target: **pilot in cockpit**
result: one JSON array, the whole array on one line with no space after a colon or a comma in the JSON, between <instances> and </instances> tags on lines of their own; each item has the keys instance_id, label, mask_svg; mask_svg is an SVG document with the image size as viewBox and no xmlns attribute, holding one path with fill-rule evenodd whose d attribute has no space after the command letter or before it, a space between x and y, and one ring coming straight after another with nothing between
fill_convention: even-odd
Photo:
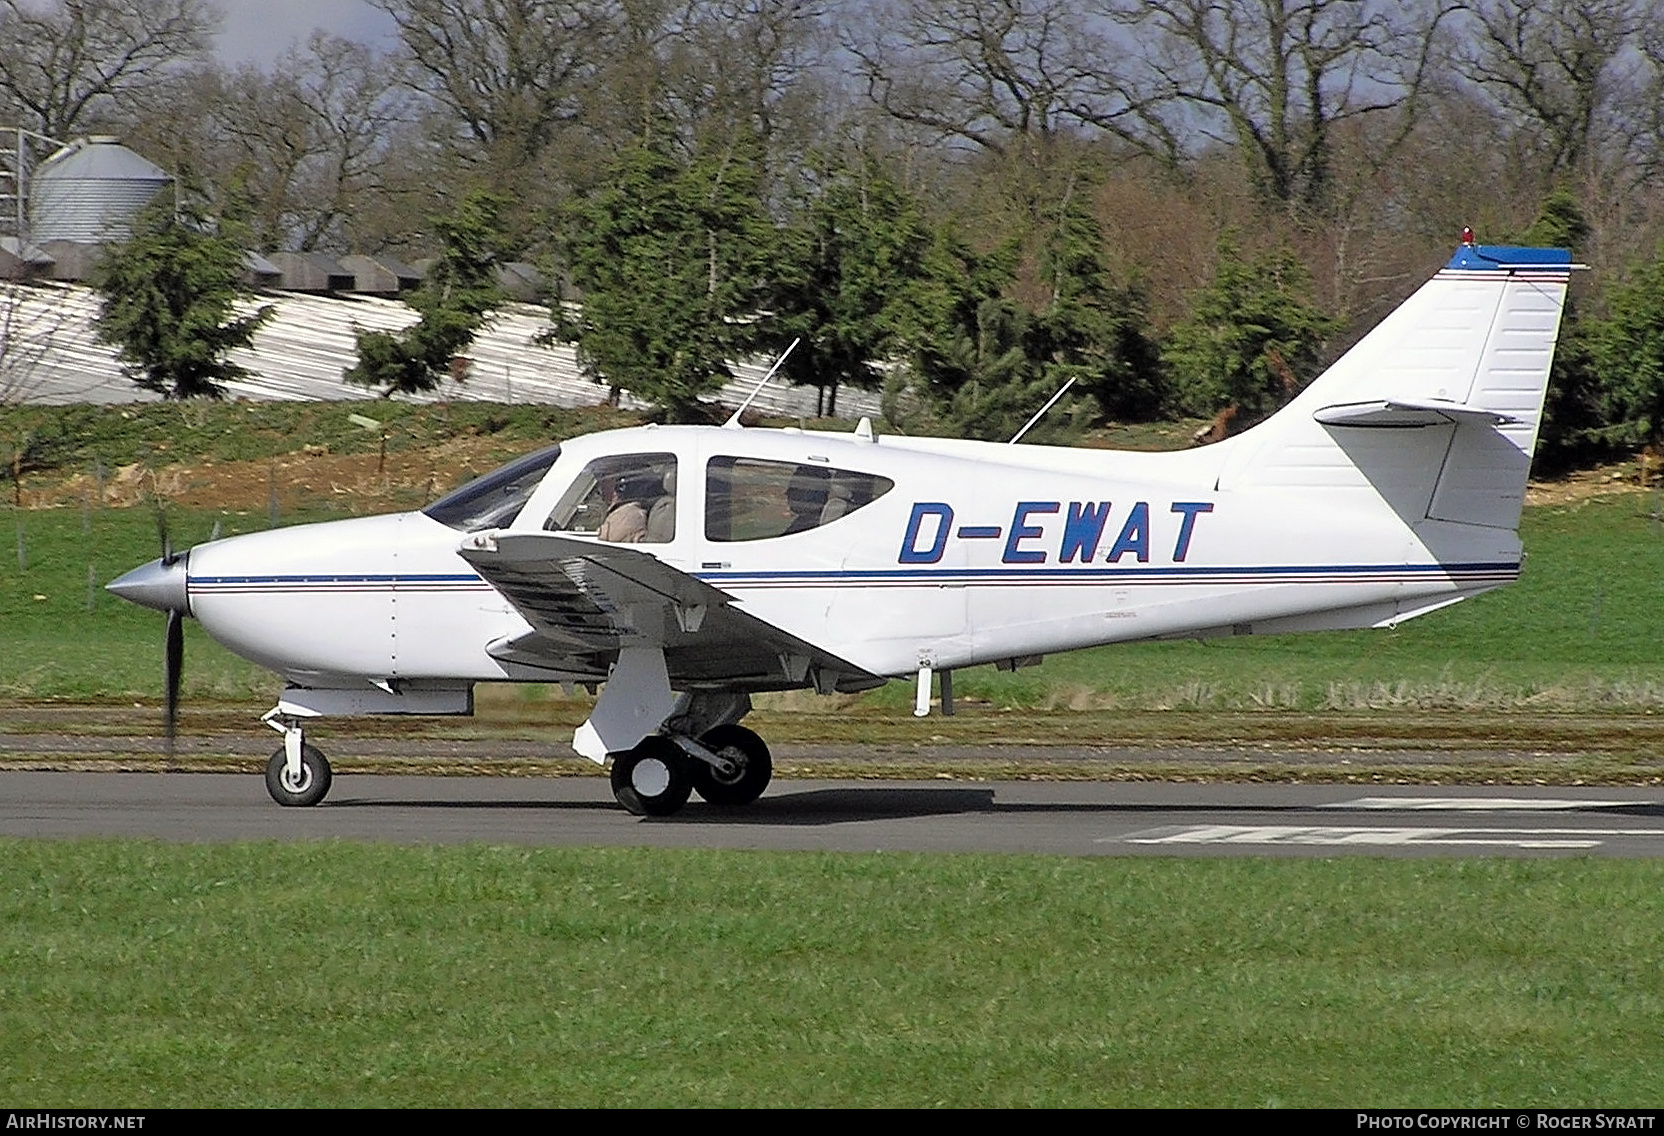
<instances>
[{"instance_id":1,"label":"pilot in cockpit","mask_svg":"<svg viewBox=\"0 0 1664 1136\"><path fill-rule=\"evenodd\" d=\"M598 529L597 536L604 541L619 543L639 543L645 538L647 529L647 500L656 495L657 485L650 487L645 483L653 476L643 471L631 471L602 478L601 491L607 506L607 512Z\"/></svg>"},{"instance_id":2,"label":"pilot in cockpit","mask_svg":"<svg viewBox=\"0 0 1664 1136\"><path fill-rule=\"evenodd\" d=\"M616 543L665 542L673 538L673 490L666 478L651 468L642 468L610 475L602 479L600 488L608 510L597 531L599 540Z\"/></svg>"}]
</instances>

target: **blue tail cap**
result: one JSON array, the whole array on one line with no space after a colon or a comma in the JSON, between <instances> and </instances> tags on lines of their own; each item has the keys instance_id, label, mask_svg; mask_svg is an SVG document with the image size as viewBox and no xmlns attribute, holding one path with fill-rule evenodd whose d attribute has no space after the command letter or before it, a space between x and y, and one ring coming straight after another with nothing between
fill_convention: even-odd
<instances>
[{"instance_id":1,"label":"blue tail cap","mask_svg":"<svg viewBox=\"0 0 1664 1136\"><path fill-rule=\"evenodd\" d=\"M1536 248L1503 246L1486 246L1462 244L1445 268L1472 271L1508 271L1522 269L1553 269L1569 270L1571 266L1571 251L1563 249Z\"/></svg>"}]
</instances>

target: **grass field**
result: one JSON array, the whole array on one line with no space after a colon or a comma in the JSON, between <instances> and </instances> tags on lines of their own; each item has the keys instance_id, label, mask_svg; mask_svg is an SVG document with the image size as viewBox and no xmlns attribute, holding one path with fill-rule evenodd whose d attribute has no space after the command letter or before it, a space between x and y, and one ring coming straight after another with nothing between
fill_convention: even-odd
<instances>
[{"instance_id":1,"label":"grass field","mask_svg":"<svg viewBox=\"0 0 1664 1136\"><path fill-rule=\"evenodd\" d=\"M330 844L183 847L134 842L0 842L0 1096L17 1106L568 1105L1655 1106L1664 1088L1664 868L1650 862L1178 860L375 847Z\"/></svg>"},{"instance_id":2,"label":"grass field","mask_svg":"<svg viewBox=\"0 0 1664 1136\"><path fill-rule=\"evenodd\" d=\"M102 465L108 472L132 463L157 469L176 462L261 460L302 452L344 454L377 452L384 433L390 453L431 448L458 437L487 436L501 440L509 453L521 452L574 433L639 421L604 409L568 410L552 406L474 402L419 404L377 399L360 402L163 402L118 406L0 406L0 479L9 474L13 456L20 456L23 470L50 474ZM381 428L368 430L351 419L353 414L378 422Z\"/></svg>"},{"instance_id":3,"label":"grass field","mask_svg":"<svg viewBox=\"0 0 1664 1136\"><path fill-rule=\"evenodd\" d=\"M0 841L0 1098L22 1107L243 1105L1654 1106L1664 1090L1664 868L1650 862L1110 859L363 846L343 844L177 846L131 841ZM958 675L962 715L914 723L899 685L849 701L777 696L756 717L770 739L1160 742L1455 746L1542 743L1619 755L1592 762L1598 778L1655 780L1664 692L1664 539L1656 496L1626 494L1527 510L1522 582L1392 631L1125 646L1062 656L1012 676L979 669ZM22 705L66 699L82 733L155 729L122 707L159 701L162 618L104 594L107 580L158 553L151 510L81 507L5 510L0 532L0 732L63 728L56 718L23 721ZM118 412L0 411L0 436L48 465L274 460L295 445L371 455L377 443L333 408L167 407ZM243 730L278 689L273 677L226 654L187 621L186 698L213 730ZM458 403L458 408L356 408L392 422L391 450L442 443L462 428L514 452L571 424ZM176 543L270 525L264 464L241 508L169 508ZM501 729L570 727L584 707L532 687L481 697ZM283 524L388 505L340 493L283 503ZM488 730L491 722L447 722L396 729ZM438 463L421 455L408 497ZM1580 781L1590 772L1574 761L1556 777Z\"/></svg>"}]
</instances>

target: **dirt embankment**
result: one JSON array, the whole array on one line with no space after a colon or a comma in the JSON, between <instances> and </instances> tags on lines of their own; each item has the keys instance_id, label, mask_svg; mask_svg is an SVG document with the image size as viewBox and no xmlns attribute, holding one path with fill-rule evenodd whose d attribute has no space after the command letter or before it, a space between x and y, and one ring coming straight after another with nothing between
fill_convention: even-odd
<instances>
[{"instance_id":1,"label":"dirt embankment","mask_svg":"<svg viewBox=\"0 0 1664 1136\"><path fill-rule=\"evenodd\" d=\"M149 469L137 464L120 467L99 480L85 470L61 478L46 474L25 477L19 500L24 508L53 508L95 503L114 508L139 504L156 497L187 508L248 510L268 508L274 496L285 511L309 503L351 499L355 513L407 507L428 500L533 448L525 444L471 436L454 438L433 446L385 453L334 454L323 447L305 447L288 455L253 461L209 461L178 463ZM1560 505L1641 488L1664 488L1664 470L1657 461L1626 462L1577 472L1555 480L1533 481L1526 492L1528 505Z\"/></svg>"},{"instance_id":2,"label":"dirt embankment","mask_svg":"<svg viewBox=\"0 0 1664 1136\"><path fill-rule=\"evenodd\" d=\"M487 472L528 448L486 438L464 436L427 448L378 454L333 454L318 446L265 460L179 463L149 469L137 464L122 466L100 479L85 471L66 477L25 477L21 497L24 508L50 508L99 503L107 507L127 507L158 498L188 508L243 510L267 508L274 494L283 509L334 499L352 499L356 511L374 512L379 502L390 508L433 499L471 477Z\"/></svg>"},{"instance_id":3,"label":"dirt embankment","mask_svg":"<svg viewBox=\"0 0 1664 1136\"><path fill-rule=\"evenodd\" d=\"M1659 462L1642 460L1626 462L1573 473L1559 479L1530 482L1525 500L1528 505L1563 505L1594 497L1632 492L1642 488L1664 489L1664 472Z\"/></svg>"}]
</instances>

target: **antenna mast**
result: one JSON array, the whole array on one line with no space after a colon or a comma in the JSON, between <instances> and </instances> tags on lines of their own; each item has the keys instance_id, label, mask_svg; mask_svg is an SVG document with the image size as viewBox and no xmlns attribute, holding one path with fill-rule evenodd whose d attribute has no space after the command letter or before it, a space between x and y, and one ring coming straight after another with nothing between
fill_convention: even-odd
<instances>
[{"instance_id":1,"label":"antenna mast","mask_svg":"<svg viewBox=\"0 0 1664 1136\"><path fill-rule=\"evenodd\" d=\"M1074 376L1069 379L1028 421L1007 443L1013 445L1017 443L1023 435L1041 419L1075 383L1078 376Z\"/></svg>"},{"instance_id":2,"label":"antenna mast","mask_svg":"<svg viewBox=\"0 0 1664 1136\"><path fill-rule=\"evenodd\" d=\"M723 425L725 428L741 429L740 416L746 410L756 396L775 374L786 359L801 342L801 337L798 337L785 349L743 402Z\"/></svg>"}]
</instances>

